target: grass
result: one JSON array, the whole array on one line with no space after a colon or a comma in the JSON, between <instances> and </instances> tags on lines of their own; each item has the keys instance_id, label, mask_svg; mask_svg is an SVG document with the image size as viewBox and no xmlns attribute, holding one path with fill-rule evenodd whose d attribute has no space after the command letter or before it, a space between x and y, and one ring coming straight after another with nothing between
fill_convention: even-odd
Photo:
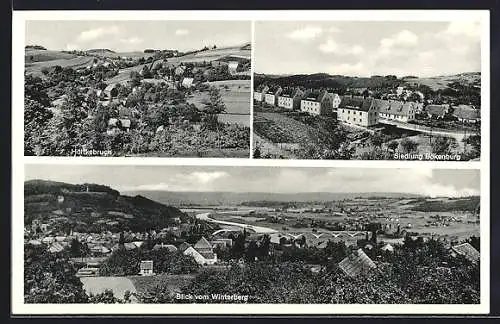
<instances>
[{"instance_id":1,"label":"grass","mask_svg":"<svg viewBox=\"0 0 500 324\"><path fill-rule=\"evenodd\" d=\"M131 276L127 278L134 284L138 293L143 293L153 288L158 285L162 284L166 284L170 291L176 291L187 284L194 279L195 275L186 275L188 274L180 275L176 275L160 274L153 276Z\"/></svg>"},{"instance_id":2,"label":"grass","mask_svg":"<svg viewBox=\"0 0 500 324\"><path fill-rule=\"evenodd\" d=\"M83 68L93 63L93 57L78 56L70 59L60 59L44 61L32 63L27 63L25 67L27 73L31 73L37 75L42 75L41 71L44 68L49 68L58 65L62 67L69 67L74 69Z\"/></svg>"},{"instance_id":3,"label":"grass","mask_svg":"<svg viewBox=\"0 0 500 324\"><path fill-rule=\"evenodd\" d=\"M77 57L76 55L58 51L46 50L25 50L25 63L29 64L30 63L50 61L57 60L68 59L72 59Z\"/></svg>"},{"instance_id":4,"label":"grass","mask_svg":"<svg viewBox=\"0 0 500 324\"><path fill-rule=\"evenodd\" d=\"M129 278L123 277L79 277L84 286L85 291L89 294L91 293L95 295L96 294L101 293L108 289L112 290L115 296L115 297L122 298L124 297L124 293L128 290L132 293L136 293L136 288L133 282Z\"/></svg>"}]
</instances>

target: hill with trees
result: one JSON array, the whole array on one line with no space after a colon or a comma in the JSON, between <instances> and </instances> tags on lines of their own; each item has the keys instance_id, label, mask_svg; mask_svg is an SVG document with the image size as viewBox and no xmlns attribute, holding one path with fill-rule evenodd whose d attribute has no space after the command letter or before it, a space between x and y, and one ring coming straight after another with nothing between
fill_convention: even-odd
<instances>
[{"instance_id":1,"label":"hill with trees","mask_svg":"<svg viewBox=\"0 0 500 324\"><path fill-rule=\"evenodd\" d=\"M56 230L69 232L71 230L82 232L100 232L104 230L119 231L123 230L144 231L149 229L166 227L175 223L175 218L183 218L188 217L175 207L165 205L139 195L133 196L122 195L117 191L106 186L93 184L79 184L75 185L59 182L37 180L25 181L25 212L24 221L28 224L37 219L43 222L51 223Z\"/></svg>"}]
</instances>

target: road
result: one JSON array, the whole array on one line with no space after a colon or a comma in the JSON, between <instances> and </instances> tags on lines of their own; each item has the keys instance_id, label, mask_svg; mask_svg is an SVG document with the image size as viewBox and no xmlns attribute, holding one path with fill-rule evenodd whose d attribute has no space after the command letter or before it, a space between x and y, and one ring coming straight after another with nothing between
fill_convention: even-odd
<instances>
[{"instance_id":1,"label":"road","mask_svg":"<svg viewBox=\"0 0 500 324\"><path fill-rule=\"evenodd\" d=\"M222 221L213 219L209 217L211 213L206 212L208 213L201 213L196 215L196 218L205 221L224 225L235 226L243 228L252 230L259 234L264 233L278 233L278 231L270 228L251 225L226 221ZM221 212L219 213L226 214L230 214L233 212Z\"/></svg>"}]
</instances>

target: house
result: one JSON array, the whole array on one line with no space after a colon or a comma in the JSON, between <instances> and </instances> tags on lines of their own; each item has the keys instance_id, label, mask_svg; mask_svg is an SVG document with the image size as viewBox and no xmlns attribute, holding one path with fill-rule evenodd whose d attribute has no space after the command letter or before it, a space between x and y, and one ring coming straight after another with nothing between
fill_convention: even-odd
<instances>
[{"instance_id":1,"label":"house","mask_svg":"<svg viewBox=\"0 0 500 324\"><path fill-rule=\"evenodd\" d=\"M140 275L145 276L154 275L153 268L153 262L152 260L148 260L146 261L141 261L140 266Z\"/></svg>"},{"instance_id":2,"label":"house","mask_svg":"<svg viewBox=\"0 0 500 324\"><path fill-rule=\"evenodd\" d=\"M291 110L299 110L300 108L300 103L301 101L308 92L303 91L299 88L285 88L278 97L278 107L279 107Z\"/></svg>"},{"instance_id":3,"label":"house","mask_svg":"<svg viewBox=\"0 0 500 324\"><path fill-rule=\"evenodd\" d=\"M375 263L366 255L362 249L357 249L359 250L354 251L349 255L345 258L338 264L341 270L347 275L351 277L355 277L361 274L367 273L368 272L376 267Z\"/></svg>"},{"instance_id":4,"label":"house","mask_svg":"<svg viewBox=\"0 0 500 324\"><path fill-rule=\"evenodd\" d=\"M230 61L228 64L228 69L231 74L232 74L236 73L239 65L239 62L235 61Z\"/></svg>"},{"instance_id":5,"label":"house","mask_svg":"<svg viewBox=\"0 0 500 324\"><path fill-rule=\"evenodd\" d=\"M269 87L265 85L260 85L254 92L254 100L260 102L264 101L264 97L267 92L269 89Z\"/></svg>"},{"instance_id":6,"label":"house","mask_svg":"<svg viewBox=\"0 0 500 324\"><path fill-rule=\"evenodd\" d=\"M276 106L278 102L278 97L281 93L283 91L281 87L277 86L279 87L272 87L265 93L264 98L265 103L269 105Z\"/></svg>"},{"instance_id":7,"label":"house","mask_svg":"<svg viewBox=\"0 0 500 324\"><path fill-rule=\"evenodd\" d=\"M67 244L65 245L61 242L55 242L51 244L48 249L50 253L57 253L62 252Z\"/></svg>"},{"instance_id":8,"label":"house","mask_svg":"<svg viewBox=\"0 0 500 324\"><path fill-rule=\"evenodd\" d=\"M385 245L380 249L383 251L390 252L394 252L394 248L391 244L387 244Z\"/></svg>"},{"instance_id":9,"label":"house","mask_svg":"<svg viewBox=\"0 0 500 324\"><path fill-rule=\"evenodd\" d=\"M190 78L186 77L182 79L182 84L181 82L182 87L187 88L191 88L194 84L193 85L194 79L195 78L188 77Z\"/></svg>"},{"instance_id":10,"label":"house","mask_svg":"<svg viewBox=\"0 0 500 324\"><path fill-rule=\"evenodd\" d=\"M188 255L193 257L198 264L203 265L214 265L217 261L217 255L213 251L212 245L203 237L193 246L190 246L182 252L184 255Z\"/></svg>"},{"instance_id":11,"label":"house","mask_svg":"<svg viewBox=\"0 0 500 324\"><path fill-rule=\"evenodd\" d=\"M333 96L332 104L333 112L337 112L337 108L338 108L341 102L341 97L337 94L334 93Z\"/></svg>"},{"instance_id":12,"label":"house","mask_svg":"<svg viewBox=\"0 0 500 324\"><path fill-rule=\"evenodd\" d=\"M378 123L378 114L377 107L375 103L375 99L371 98L367 98L350 96L343 96L337 111L337 119L342 122L356 125L364 127L368 127L374 125Z\"/></svg>"},{"instance_id":13,"label":"house","mask_svg":"<svg viewBox=\"0 0 500 324\"><path fill-rule=\"evenodd\" d=\"M174 71L175 75L180 76L182 76L185 72L186 69L185 66L179 66L177 67L176 67Z\"/></svg>"},{"instance_id":14,"label":"house","mask_svg":"<svg viewBox=\"0 0 500 324\"><path fill-rule=\"evenodd\" d=\"M123 130L127 132L130 130L131 124L131 120L126 118L120 119L114 118L110 118L108 121L108 128L107 132L108 134L112 134L120 130Z\"/></svg>"},{"instance_id":15,"label":"house","mask_svg":"<svg viewBox=\"0 0 500 324\"><path fill-rule=\"evenodd\" d=\"M480 122L481 117L480 112L480 110L468 105L459 105L451 108L453 109L452 115L458 119L458 121L465 123L469 123L472 124Z\"/></svg>"},{"instance_id":16,"label":"house","mask_svg":"<svg viewBox=\"0 0 500 324\"><path fill-rule=\"evenodd\" d=\"M398 86L400 87L397 87L396 91L396 95L399 96L401 96L404 92L405 88L402 86Z\"/></svg>"},{"instance_id":17,"label":"house","mask_svg":"<svg viewBox=\"0 0 500 324\"><path fill-rule=\"evenodd\" d=\"M375 103L378 113L378 117L389 120L393 120L403 122L407 122L415 119L415 115L417 111L417 104L413 102L404 102L396 100L388 100L374 99Z\"/></svg>"},{"instance_id":18,"label":"house","mask_svg":"<svg viewBox=\"0 0 500 324\"><path fill-rule=\"evenodd\" d=\"M473 263L475 263L479 262L480 258L480 252L475 249L470 243L464 243L462 244L456 245L451 248L451 252L452 256L456 257L457 255L461 255L465 257L465 258Z\"/></svg>"},{"instance_id":19,"label":"house","mask_svg":"<svg viewBox=\"0 0 500 324\"><path fill-rule=\"evenodd\" d=\"M319 91L314 91L308 94L305 98L301 100L300 110L303 112L306 112L312 115L331 115L333 112L333 95L325 90L321 90Z\"/></svg>"},{"instance_id":20,"label":"house","mask_svg":"<svg viewBox=\"0 0 500 324\"><path fill-rule=\"evenodd\" d=\"M449 105L439 105L429 104L431 105L427 105L424 109L424 113L426 113L428 117L428 118L439 119L443 119L449 112Z\"/></svg>"}]
</instances>

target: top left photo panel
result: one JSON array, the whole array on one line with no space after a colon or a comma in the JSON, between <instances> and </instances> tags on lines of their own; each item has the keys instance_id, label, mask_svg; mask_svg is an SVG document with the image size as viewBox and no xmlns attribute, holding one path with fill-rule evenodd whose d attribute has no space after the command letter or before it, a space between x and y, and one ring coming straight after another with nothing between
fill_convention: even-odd
<instances>
[{"instance_id":1,"label":"top left photo panel","mask_svg":"<svg viewBox=\"0 0 500 324\"><path fill-rule=\"evenodd\" d=\"M94 20L27 20L25 24L24 59L24 156L75 156L233 158L250 158L251 57L251 21L196 21L190 20L146 21L132 20L122 21Z\"/></svg>"}]
</instances>

